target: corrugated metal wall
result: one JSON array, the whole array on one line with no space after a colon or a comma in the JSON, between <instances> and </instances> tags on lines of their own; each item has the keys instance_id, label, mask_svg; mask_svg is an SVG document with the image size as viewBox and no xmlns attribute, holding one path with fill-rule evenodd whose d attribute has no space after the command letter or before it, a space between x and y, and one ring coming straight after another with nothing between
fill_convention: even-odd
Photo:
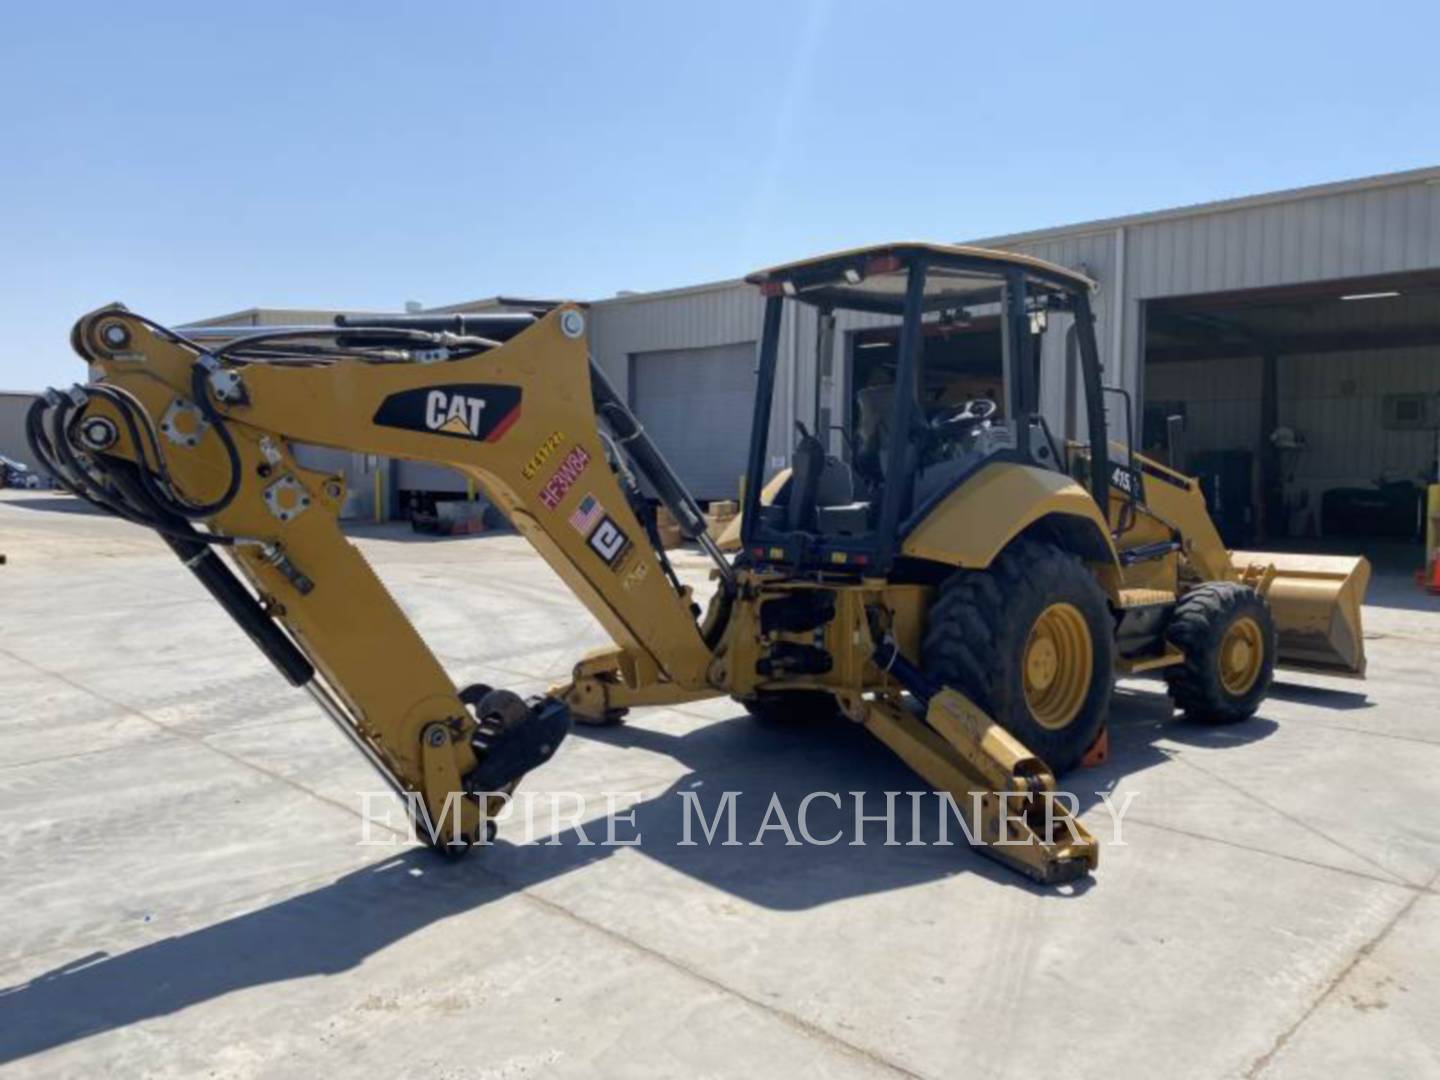
<instances>
[{"instance_id":1,"label":"corrugated metal wall","mask_svg":"<svg viewBox=\"0 0 1440 1080\"><path fill-rule=\"evenodd\" d=\"M755 346L748 343L631 354L631 407L653 440L694 496L703 500L737 499L747 462L748 435L756 389Z\"/></svg>"},{"instance_id":2,"label":"corrugated metal wall","mask_svg":"<svg viewBox=\"0 0 1440 1080\"><path fill-rule=\"evenodd\" d=\"M1440 265L1440 186L1429 182L1408 182L1132 226L1127 255L1127 291L1135 299L1269 286L1428 268Z\"/></svg>"},{"instance_id":3,"label":"corrugated metal wall","mask_svg":"<svg viewBox=\"0 0 1440 1080\"><path fill-rule=\"evenodd\" d=\"M1178 362L1154 365L1147 375L1147 400L1154 402L1183 402L1186 419L1184 446L1187 453L1236 448L1255 449L1258 443L1261 422L1260 409L1262 362L1259 357Z\"/></svg>"},{"instance_id":4,"label":"corrugated metal wall","mask_svg":"<svg viewBox=\"0 0 1440 1080\"><path fill-rule=\"evenodd\" d=\"M1331 487L1366 486L1379 479L1417 479L1421 469L1434 458L1436 431L1387 429L1383 419L1383 399L1386 394L1420 393L1435 394L1440 388L1440 346L1357 353L1282 357L1279 364L1280 423L1305 433L1309 446L1297 456L1294 486L1310 489L1312 505L1317 505L1320 492Z\"/></svg>"},{"instance_id":5,"label":"corrugated metal wall","mask_svg":"<svg viewBox=\"0 0 1440 1080\"><path fill-rule=\"evenodd\" d=\"M590 340L593 357L625 399L629 396L629 356L635 353L728 345L756 340L764 303L755 288L738 283L721 284L669 293L619 297L593 303L591 310Z\"/></svg>"},{"instance_id":6,"label":"corrugated metal wall","mask_svg":"<svg viewBox=\"0 0 1440 1080\"><path fill-rule=\"evenodd\" d=\"M1440 185L1433 176L1373 185L1126 228L1126 276L1132 311L1150 298L1269 287L1440 268ZM1321 493L1328 488L1368 485L1381 478L1413 478L1433 457L1434 432L1387 429L1381 416L1385 394L1440 391L1440 347L1421 347L1312 356L1292 355L1279 358L1279 423L1303 433L1309 446L1295 455L1288 492L1318 511ZM1147 399L1187 398L1191 413L1186 435L1188 448L1257 447L1259 432L1259 359L1154 366L1145 373ZM1142 344L1138 331L1127 336L1126 347L1132 366ZM1318 333L1329 329L1325 315L1316 314L1309 329ZM1372 308L1377 320L1385 317L1383 304Z\"/></svg>"},{"instance_id":7,"label":"corrugated metal wall","mask_svg":"<svg viewBox=\"0 0 1440 1080\"><path fill-rule=\"evenodd\" d=\"M1143 302L1158 298L1440 267L1440 169L1238 201L1234 204L1177 211L986 241L1083 271L1099 283L1096 330L1107 383L1127 388L1139 403L1145 391L1141 361ZM623 396L630 397L631 357L639 353L752 344L757 340L764 303L757 290L738 281L595 301L590 310L592 354ZM770 434L769 471L788 462L796 419L813 424L816 372L814 310L802 307L784 320ZM1218 445L1248 445L1259 423L1247 365L1227 362L1195 369L1191 428ZM852 330L894 321L844 312L838 320L831 379L821 390L837 422L843 415L846 388L843 375ZM1064 376L1058 349L1048 354L1042 401L1057 401ZM352 485L369 485L362 459L352 458L347 469ZM428 482L460 489L458 477L430 469ZM748 439L750 417L735 417L736 439ZM326 312L285 313L287 319L328 317ZM1361 460L1387 460L1388 450L1378 449ZM1190 387L1189 377L1176 370L1178 385ZM1332 468L1316 458L1316 469ZM1171 396L1152 388L1150 396Z\"/></svg>"},{"instance_id":8,"label":"corrugated metal wall","mask_svg":"<svg viewBox=\"0 0 1440 1080\"><path fill-rule=\"evenodd\" d=\"M1120 306L1134 303L1116 291L1116 263L1123 258L1113 230L1010 245L1013 249L1084 273L1099 284L1099 294L1092 300L1096 321L1096 334L1102 361L1106 366L1105 380L1108 384L1129 385L1129 369L1124 367L1123 355L1119 364L1114 359L1116 314ZM1127 315L1121 326L1134 327L1137 323L1134 315Z\"/></svg>"},{"instance_id":9,"label":"corrugated metal wall","mask_svg":"<svg viewBox=\"0 0 1440 1080\"><path fill-rule=\"evenodd\" d=\"M743 343L757 346L765 301L755 286L734 282L665 294L622 297L595 303L591 309L591 345L593 357L625 398L630 396L631 357L637 354L669 350L706 348ZM814 389L818 376L816 351L817 313L809 306L788 304L781 328L780 345L769 438L768 472L787 464L795 441L794 422L797 418L809 426L814 424ZM822 407L828 405L839 421L845 389L842 375L849 334L857 329L886 325L896 321L888 317L846 312L837 317L831 381L823 387ZM736 416L736 439L748 444L751 415Z\"/></svg>"},{"instance_id":10,"label":"corrugated metal wall","mask_svg":"<svg viewBox=\"0 0 1440 1080\"><path fill-rule=\"evenodd\" d=\"M1318 507L1322 491L1335 487L1364 487L1380 479L1416 479L1420 469L1434 458L1436 434L1433 430L1406 430L1385 427L1382 404L1386 395L1413 393L1434 394L1440 391L1440 345L1377 351L1281 356L1278 360L1278 423L1303 434L1308 446L1295 454L1289 492L1309 491L1309 505ZM1187 452L1235 448L1257 450L1260 433L1261 358L1257 357L1156 364L1148 374L1148 396L1151 401L1185 401L1186 412L1185 445Z\"/></svg>"},{"instance_id":11,"label":"corrugated metal wall","mask_svg":"<svg viewBox=\"0 0 1440 1080\"><path fill-rule=\"evenodd\" d=\"M631 400L631 357L636 354L756 343L765 304L755 287L736 282L671 293L617 298L594 304L591 309L591 354L625 400ZM788 314L781 329L782 346L772 416L772 445L780 445L782 431L791 430L792 403L792 345L797 335ZM735 417L737 439L748 439L751 416Z\"/></svg>"},{"instance_id":12,"label":"corrugated metal wall","mask_svg":"<svg viewBox=\"0 0 1440 1080\"><path fill-rule=\"evenodd\" d=\"M1142 304L1148 299L1440 267L1440 171L1382 178L1313 191L1267 196L1235 204L988 241L1084 271L1101 285L1096 301L1097 334L1108 383L1125 386L1139 400L1142 393ZM754 343L758 335L764 300L753 287L733 282L596 301L590 309L592 354L623 395L629 396L630 357L636 353ZM813 423L816 314L803 307L797 319L784 321L770 437L770 469L788 461L796 418ZM1219 439L1254 431L1259 419L1249 416L1251 395L1212 365L1194 380L1194 409L1214 420L1203 425ZM832 381L822 389L838 421L845 393L843 370L851 330L892 321L846 313L838 320ZM352 486L368 487L370 476L358 455L345 464ZM1317 421L1322 426L1346 421L1317 394L1313 409L1332 408ZM285 312L286 320L329 318L330 312ZM1052 363L1044 392L1053 398L1060 368ZM737 438L748 438L749 416L737 419ZM1361 460L1389 460L1383 447ZM1314 468L1331 469L1317 457Z\"/></svg>"},{"instance_id":13,"label":"corrugated metal wall","mask_svg":"<svg viewBox=\"0 0 1440 1080\"><path fill-rule=\"evenodd\" d=\"M32 395L20 393L0 393L0 454L27 465L32 469L38 469L38 464L30 452L25 436L24 420L34 399Z\"/></svg>"},{"instance_id":14,"label":"corrugated metal wall","mask_svg":"<svg viewBox=\"0 0 1440 1080\"><path fill-rule=\"evenodd\" d=\"M1096 330L1107 383L1125 387L1139 400L1142 394L1142 303L1153 299L1440 267L1440 184L1433 178L1380 178L1323 193L1271 197L1233 208L1183 213L1100 228L1092 226L992 243L1081 270L1097 281ZM593 306L592 341L597 359L623 391L628 381L628 356L635 352L729 344L756 339L763 302L753 287L735 283L602 301ZM795 417L811 423L814 379L814 314L806 310L794 328L785 322L771 433L771 448L788 452ZM844 315L836 335L836 375L845 357L845 332L876 321ZM838 377L828 396L838 415L843 388ZM1200 410L1225 411L1221 400L1197 398ZM1224 430L1247 422L1232 411L1221 424ZM1246 397L1227 390L1237 402Z\"/></svg>"},{"instance_id":15,"label":"corrugated metal wall","mask_svg":"<svg viewBox=\"0 0 1440 1080\"><path fill-rule=\"evenodd\" d=\"M1151 299L1440 268L1440 174L1385 178L1309 193L1270 197L1230 209L1217 208L1110 227L1018 239L1001 245L1074 268L1085 268L1102 286L1097 325L1102 357L1113 356L1119 343L1118 363L1107 368L1107 381L1120 380L1136 396L1140 395L1141 303ZM1124 287L1117 302L1124 319L1115 328L1117 264L1123 264Z\"/></svg>"}]
</instances>

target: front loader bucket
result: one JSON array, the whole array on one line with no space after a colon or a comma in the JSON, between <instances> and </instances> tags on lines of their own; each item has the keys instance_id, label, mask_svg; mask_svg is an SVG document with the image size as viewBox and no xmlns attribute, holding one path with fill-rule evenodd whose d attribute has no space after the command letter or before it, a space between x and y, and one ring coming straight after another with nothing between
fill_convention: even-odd
<instances>
[{"instance_id":1,"label":"front loader bucket","mask_svg":"<svg viewBox=\"0 0 1440 1080\"><path fill-rule=\"evenodd\" d=\"M1278 631L1278 667L1363 678L1366 664L1360 610L1372 570L1365 557L1232 551L1232 566L1244 577L1247 571L1273 567L1275 572L1266 596Z\"/></svg>"}]
</instances>

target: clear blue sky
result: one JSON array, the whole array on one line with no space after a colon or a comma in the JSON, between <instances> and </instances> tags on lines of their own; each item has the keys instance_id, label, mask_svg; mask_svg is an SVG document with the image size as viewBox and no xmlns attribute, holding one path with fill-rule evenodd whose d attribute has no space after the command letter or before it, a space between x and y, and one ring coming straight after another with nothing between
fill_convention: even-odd
<instances>
[{"instance_id":1,"label":"clear blue sky","mask_svg":"<svg viewBox=\"0 0 1440 1080\"><path fill-rule=\"evenodd\" d=\"M255 305L397 309L408 298L434 305L501 292L589 298L736 276L761 264L855 243L899 237L960 239L1439 163L1435 4L1068 4L1046 12L1043 3L423 3L82 4L54 2L9 4L0 40L0 388L33 388L83 376L65 340L75 316L113 298L160 320L177 322Z\"/></svg>"}]
</instances>

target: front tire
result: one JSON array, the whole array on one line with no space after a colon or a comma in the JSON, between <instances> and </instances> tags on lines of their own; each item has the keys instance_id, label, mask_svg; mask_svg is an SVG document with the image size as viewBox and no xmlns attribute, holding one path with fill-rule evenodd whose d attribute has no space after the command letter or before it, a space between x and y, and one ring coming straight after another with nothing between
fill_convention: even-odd
<instances>
[{"instance_id":1,"label":"front tire","mask_svg":"<svg viewBox=\"0 0 1440 1080\"><path fill-rule=\"evenodd\" d=\"M1273 679L1278 637L1268 605L1251 587L1232 582L1210 582L1189 591L1177 605L1165 634L1167 641L1186 655L1183 663L1165 669L1168 690L1172 700L1188 719L1211 723L1236 723L1253 715L1268 692Z\"/></svg>"},{"instance_id":2,"label":"front tire","mask_svg":"<svg viewBox=\"0 0 1440 1080\"><path fill-rule=\"evenodd\" d=\"M1107 715L1113 684L1113 623L1104 591L1077 556L1048 543L1022 539L1008 547L986 571L961 571L944 582L930 611L922 649L922 665L929 676L964 693L1059 775L1074 767L1094 742Z\"/></svg>"}]
</instances>

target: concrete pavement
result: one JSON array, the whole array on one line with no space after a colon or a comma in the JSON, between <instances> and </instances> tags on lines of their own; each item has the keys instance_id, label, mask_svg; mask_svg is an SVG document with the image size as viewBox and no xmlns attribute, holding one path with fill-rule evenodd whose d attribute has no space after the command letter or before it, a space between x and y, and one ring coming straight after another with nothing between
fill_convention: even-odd
<instances>
[{"instance_id":1,"label":"concrete pavement","mask_svg":"<svg viewBox=\"0 0 1440 1080\"><path fill-rule=\"evenodd\" d=\"M1110 762L1071 778L1092 831L1114 838L1099 792L1132 800L1120 846L1107 845L1094 882L1064 891L1038 889L963 847L883 846L884 827L866 829L866 846L787 846L778 831L734 847L680 845L683 796L739 790L738 837L753 840L773 794L793 819L806 792L907 791L922 786L876 742L841 721L821 727L759 725L728 700L637 713L621 728L578 731L526 789L626 794L640 847L587 846L573 826L525 844L520 821L506 823L494 848L451 864L411 847L361 845L361 794L381 785L303 693L289 689L155 539L54 496L6 491L0 502L0 894L0 1069L16 1075L160 1075L727 1076L1440 1076L1440 802L1433 797L1440 769L1440 604L1387 582L1366 612L1371 678L1363 683L1286 675L1257 719L1218 730L1173 722L1159 683L1130 680L1116 697ZM396 530L363 530L358 542L458 681L484 681L531 693L558 679L603 633L516 536L417 541ZM817 834L845 822L837 811L816 817ZM687 554L682 569L698 584L704 565Z\"/></svg>"}]
</instances>

